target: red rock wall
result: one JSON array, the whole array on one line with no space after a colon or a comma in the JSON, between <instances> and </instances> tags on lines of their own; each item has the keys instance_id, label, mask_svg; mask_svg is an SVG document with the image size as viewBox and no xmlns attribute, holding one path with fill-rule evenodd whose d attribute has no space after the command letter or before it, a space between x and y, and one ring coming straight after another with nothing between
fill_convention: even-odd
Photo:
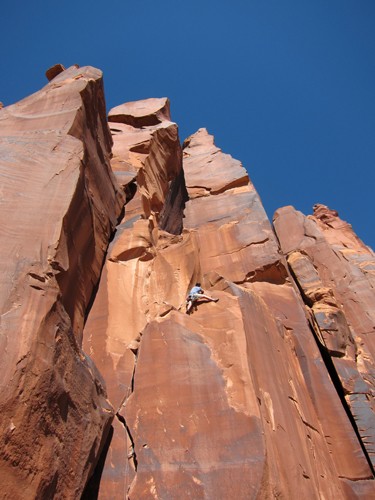
<instances>
[{"instance_id":1,"label":"red rock wall","mask_svg":"<svg viewBox=\"0 0 375 500\"><path fill-rule=\"evenodd\" d=\"M306 217L291 207L284 207L275 214L275 228L282 248L287 257L288 263L303 296L308 310L312 326L324 352L333 364L332 370L338 378L338 382L365 450L374 467L375 463L375 429L374 422L375 366L374 361L375 357L375 255L372 250L361 242L348 223L341 220L336 212L322 205L315 205L313 216Z\"/></svg>"},{"instance_id":2,"label":"red rock wall","mask_svg":"<svg viewBox=\"0 0 375 500\"><path fill-rule=\"evenodd\" d=\"M0 262L2 278L0 284L1 324L1 375L0 412L1 417L0 478L3 498L79 498L87 479L95 466L113 417L113 410L106 396L102 377L80 347L86 310L98 279L109 238L122 208L123 198L118 191L109 163L112 141L105 118L105 107L101 72L93 68L70 68L58 76L39 92L12 106L0 110L1 203Z\"/></svg>"},{"instance_id":3,"label":"red rock wall","mask_svg":"<svg viewBox=\"0 0 375 500\"><path fill-rule=\"evenodd\" d=\"M4 278L0 284L2 301L1 337L4 384L0 399L1 427L0 477L6 498L81 498L85 499L150 498L370 498L375 496L373 459L374 427L373 405L374 255L336 214L323 206L317 206L313 216L306 217L289 207L278 210L272 228L257 193L241 163L221 151L204 128L180 145L177 126L171 120L168 99L150 99L120 105L109 112L109 132L105 117L101 72L92 68L56 68L49 72L52 81L40 92L0 112L4 206L1 263ZM217 302L201 301L185 314L186 292L198 281ZM107 251L112 230L126 200L126 206Z\"/></svg>"},{"instance_id":4,"label":"red rock wall","mask_svg":"<svg viewBox=\"0 0 375 500\"><path fill-rule=\"evenodd\" d=\"M97 297L87 322L84 334L84 346L103 374L117 415L99 486L99 498L115 498L119 491L126 491L129 498L294 498L297 494L312 498L359 498L374 492L373 473L367 456L348 416L314 337L304 303L257 194L240 162L219 150L206 130L202 129L185 141L183 149L183 171L175 170L170 178L184 179L189 197L184 210L183 233L174 235L160 229L163 206L178 182L155 181L161 171L170 172L170 164L181 165L178 145L160 138L160 130L170 129L169 116L156 109L165 109L164 103L151 100L129 105L124 126L119 111L109 113L114 140L113 168L124 183L139 185L136 194L126 206L125 216L111 245ZM185 314L184 300L189 289L198 279L213 297L220 298L218 303L200 303L189 316ZM129 108L136 109L136 119L129 119ZM161 115L156 124L149 116Z\"/></svg>"}]
</instances>

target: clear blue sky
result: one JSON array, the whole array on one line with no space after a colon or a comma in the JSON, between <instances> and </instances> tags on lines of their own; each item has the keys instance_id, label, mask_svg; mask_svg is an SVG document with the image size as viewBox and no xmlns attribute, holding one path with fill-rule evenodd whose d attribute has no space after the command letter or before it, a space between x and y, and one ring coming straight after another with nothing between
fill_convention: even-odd
<instances>
[{"instance_id":1,"label":"clear blue sky","mask_svg":"<svg viewBox=\"0 0 375 500\"><path fill-rule=\"evenodd\" d=\"M170 97L172 117L179 125L181 140L203 126L215 135L217 146L243 162L262 199L269 216L280 206L292 205L307 214L311 213L313 204L319 202L338 210L341 217L351 223L359 236L375 249L374 219L375 149L375 0L168 0L109 0L105 2L82 0L58 2L35 0L31 2L8 2L1 7L0 54L1 58L0 99L7 106L46 85L45 70L54 63L90 65L103 69L108 109L123 102L150 97Z\"/></svg>"}]
</instances>

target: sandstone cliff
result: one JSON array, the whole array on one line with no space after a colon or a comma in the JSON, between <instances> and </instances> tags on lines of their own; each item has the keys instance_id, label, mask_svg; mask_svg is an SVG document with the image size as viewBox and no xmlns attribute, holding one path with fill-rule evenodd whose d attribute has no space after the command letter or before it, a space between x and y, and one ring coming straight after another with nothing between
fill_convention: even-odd
<instances>
[{"instance_id":1,"label":"sandstone cliff","mask_svg":"<svg viewBox=\"0 0 375 500\"><path fill-rule=\"evenodd\" d=\"M113 410L105 395L102 378L91 361L81 349L82 332L86 311L99 276L109 237L122 210L123 199L109 165L112 140L107 128L101 71L87 67L65 71L39 92L12 106L0 110L1 172L1 205L0 262L2 279L0 283L1 325L1 378L0 411L1 416L0 473L3 498L24 498L79 497L100 453L113 417Z\"/></svg>"},{"instance_id":2,"label":"sandstone cliff","mask_svg":"<svg viewBox=\"0 0 375 500\"><path fill-rule=\"evenodd\" d=\"M374 290L375 255L333 211L322 205L314 206L314 215L306 217L289 206L277 211L272 228L257 193L241 163L219 149L205 128L199 130L180 145L177 125L171 121L169 101L165 98L126 103L111 110L106 124L101 74L93 68L59 68L49 71L51 82L37 94L0 111L0 125L4 186L1 242L3 371L6 375L1 398L2 447L0 469L5 498L81 498L192 498L368 498L374 496L374 339L375 327ZM185 294L198 281L219 302L198 303L189 315L185 313Z\"/></svg>"}]
</instances>

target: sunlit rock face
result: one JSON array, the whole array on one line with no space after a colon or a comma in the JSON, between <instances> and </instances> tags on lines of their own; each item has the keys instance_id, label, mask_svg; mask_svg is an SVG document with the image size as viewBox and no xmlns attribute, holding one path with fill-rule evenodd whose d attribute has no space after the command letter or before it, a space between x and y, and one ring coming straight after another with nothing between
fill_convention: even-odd
<instances>
[{"instance_id":1,"label":"sunlit rock face","mask_svg":"<svg viewBox=\"0 0 375 500\"><path fill-rule=\"evenodd\" d=\"M240 162L220 150L206 130L201 129L185 141L181 155L177 135L165 134L165 140L160 139L160 130L175 131L164 100L153 99L119 107L109 115L114 141L112 164L117 176L133 197L125 207L125 215L110 246L99 289L84 332L84 349L95 361L107 382L108 392L117 414L98 489L100 498L113 498L118 491L126 491L129 498L265 498L279 496L290 498L301 493L309 497L342 498L367 494L373 487L371 468L314 337L304 303L259 197ZM171 187L189 195L173 207L176 214L183 214L181 233L173 234L161 228L160 215L170 198ZM188 316L184 304L187 292L197 280L219 303L199 303ZM128 116L132 109L136 111L134 119ZM147 117L159 115L158 121Z\"/></svg>"},{"instance_id":2,"label":"sunlit rock face","mask_svg":"<svg viewBox=\"0 0 375 500\"><path fill-rule=\"evenodd\" d=\"M314 215L306 217L291 207L285 207L276 212L275 227L282 248L287 257L288 263L306 304L316 336L333 365L343 395L364 447L373 466L375 465L375 428L374 424L375 364L375 256L374 252L357 237L349 224L340 219L337 212L319 204L314 206Z\"/></svg>"},{"instance_id":3,"label":"sunlit rock face","mask_svg":"<svg viewBox=\"0 0 375 500\"><path fill-rule=\"evenodd\" d=\"M195 238L199 252L199 271L202 277L214 272L236 283L259 281L266 279L282 283L286 278L285 266L281 263L278 245L264 209L254 187L249 180L247 173L239 161L224 153L214 145L213 137L209 135L205 129L200 129L197 133L186 140L184 150L184 170L190 200L186 205L184 226Z\"/></svg>"},{"instance_id":4,"label":"sunlit rock face","mask_svg":"<svg viewBox=\"0 0 375 500\"><path fill-rule=\"evenodd\" d=\"M91 67L67 69L40 91L14 105L0 110L0 167L1 171L0 292L1 322L0 330L1 374L0 408L1 418L0 473L2 494L6 498L51 498L55 495L68 498L79 497L100 453L113 416L111 405L106 398L102 377L81 349L84 316L100 273L109 236L117 222L124 200L118 189L109 164L112 141L105 118L105 108L101 72Z\"/></svg>"},{"instance_id":5,"label":"sunlit rock face","mask_svg":"<svg viewBox=\"0 0 375 500\"><path fill-rule=\"evenodd\" d=\"M3 490L9 498L157 499L342 498L372 498L374 494L373 444L374 428L373 404L374 256L335 212L322 205L314 206L314 215L306 217L289 206L277 211L273 228L242 163L219 149L206 129L200 129L181 145L176 124L172 122L167 98L154 98L122 104L109 111L107 124L100 71L90 68L68 68L57 65L46 72L51 81L42 91L0 112L5 187L1 262L2 328L4 388L1 395L2 447L0 469ZM198 301L187 315L185 311L186 294L197 281L216 302Z\"/></svg>"}]
</instances>

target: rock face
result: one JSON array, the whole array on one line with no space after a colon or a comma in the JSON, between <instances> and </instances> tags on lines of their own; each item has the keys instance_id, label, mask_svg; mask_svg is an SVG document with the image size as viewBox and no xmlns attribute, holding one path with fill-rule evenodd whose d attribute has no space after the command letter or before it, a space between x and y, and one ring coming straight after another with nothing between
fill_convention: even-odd
<instances>
[{"instance_id":1,"label":"rock face","mask_svg":"<svg viewBox=\"0 0 375 500\"><path fill-rule=\"evenodd\" d=\"M145 125L158 112L153 100L130 105L121 115L121 105L109 114L114 141L113 168L122 180L137 184L137 192L126 206L126 214L110 247L98 293L84 331L84 348L95 361L107 382L108 392L117 414L99 488L99 498L113 498L121 491L127 491L129 498L265 498L279 496L290 498L301 492L309 497L348 498L373 492L372 469L314 338L302 298L289 272L289 268L256 192L240 162L221 152L214 144L212 136L202 129L185 141L183 149L183 171L176 169L168 191L167 183L150 182L156 192L144 187L145 178L157 179L158 172L169 171L169 163L151 155L155 138L154 127L170 128L169 115L157 124ZM171 185L183 185L183 177L188 193L181 234L172 235L159 227L163 200L170 200ZM189 316L184 313L184 301L187 292L197 280L220 302L199 305ZM174 150L174 165L180 165L181 156L177 143L159 141L158 148L160 158L168 158ZM137 109L137 121L129 118L129 108ZM158 200L152 210L149 200ZM162 110L165 102L156 101ZM180 202L175 212L184 208Z\"/></svg>"},{"instance_id":2,"label":"rock face","mask_svg":"<svg viewBox=\"0 0 375 500\"><path fill-rule=\"evenodd\" d=\"M0 473L7 497L80 498L86 499L201 498L370 498L375 495L374 460L374 254L335 213L322 205L314 206L314 215L307 218L289 206L276 211L273 229L256 191L241 163L221 151L205 129L200 129L180 146L177 125L171 121L168 98L150 99L119 105L108 113L110 137L105 117L100 72L89 67L62 70L40 93L0 112L8 137L4 141L8 209L4 212L3 290L2 342L9 353L3 367L7 378L1 402L3 428ZM198 301L189 315L185 313L185 297L197 280L217 302ZM14 200L21 199L27 210L19 217ZM108 248L111 233L125 202L125 208ZM32 182L25 184L25 172L32 168Z\"/></svg>"},{"instance_id":3,"label":"rock face","mask_svg":"<svg viewBox=\"0 0 375 500\"><path fill-rule=\"evenodd\" d=\"M345 401L366 452L374 467L375 464L375 429L374 422L375 366L374 361L375 357L375 256L371 249L364 245L353 232L351 226L339 218L336 212L323 205L314 205L314 216L306 217L291 207L284 207L275 214L275 228L292 273L300 289L310 316L313 329L326 354L333 363Z\"/></svg>"},{"instance_id":4,"label":"rock face","mask_svg":"<svg viewBox=\"0 0 375 500\"><path fill-rule=\"evenodd\" d=\"M16 104L2 109L0 115L1 179L1 279L0 288L1 318L1 382L0 403L1 425L0 474L3 498L78 498L96 462L113 417L112 407L106 398L103 379L81 348L82 332L87 307L98 279L109 238L122 208L123 197L118 190L109 163L112 142L105 119L105 108L101 72L93 68L67 69L40 91Z\"/></svg>"}]
</instances>

